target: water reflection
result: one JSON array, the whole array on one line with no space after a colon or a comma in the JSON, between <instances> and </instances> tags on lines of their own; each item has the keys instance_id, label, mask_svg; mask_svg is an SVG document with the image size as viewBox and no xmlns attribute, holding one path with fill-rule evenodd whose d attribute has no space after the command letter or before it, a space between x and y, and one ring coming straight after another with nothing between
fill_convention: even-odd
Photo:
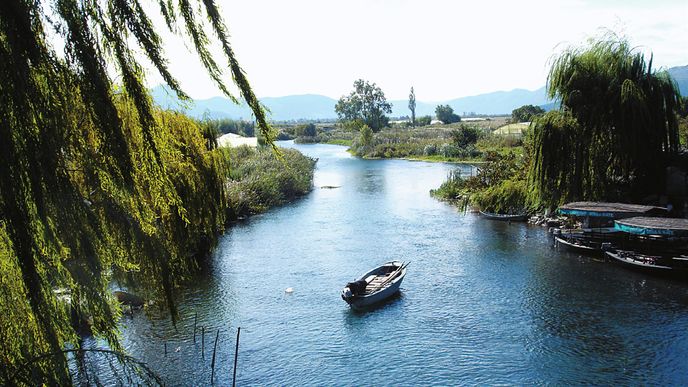
<instances>
[{"instance_id":1,"label":"water reflection","mask_svg":"<svg viewBox=\"0 0 688 387\"><path fill-rule=\"evenodd\" d=\"M449 171L463 166L387 160L361 160L350 157L342 147L319 145L296 146L319 160L315 185L341 185L339 189L317 189L299 201L234 225L221 240L206 274L193 280L179 295L180 319L175 327L166 315L154 310L123 319L125 345L132 355L146 361L165 376L168 384L205 385L209 379L208 345L203 357L193 339L194 319L210 333L219 331L218 362L223 365L218 384L228 384L237 325L242 327L238 385L351 385L602 384L686 384L688 372L688 290L685 285L646 277L611 265L552 249L552 241L542 228L486 220L473 214L459 214L455 208L430 198L427 191L440 185ZM352 311L338 296L342 285L391 258L411 262L400 296L364 313ZM162 353L167 342L168 356Z\"/></svg>"}]
</instances>

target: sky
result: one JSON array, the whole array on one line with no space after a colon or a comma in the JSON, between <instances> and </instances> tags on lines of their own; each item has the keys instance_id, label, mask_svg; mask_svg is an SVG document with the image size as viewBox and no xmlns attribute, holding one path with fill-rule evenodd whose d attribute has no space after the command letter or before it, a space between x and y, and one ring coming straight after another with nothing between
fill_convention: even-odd
<instances>
[{"instance_id":1,"label":"sky","mask_svg":"<svg viewBox=\"0 0 688 387\"><path fill-rule=\"evenodd\" d=\"M388 99L406 99L412 85L419 101L439 101L502 90L521 88L531 90L544 86L551 58L566 47L582 45L590 38L608 31L627 37L631 44L646 53L654 53L654 67L688 66L688 0L667 1L657 0L524 0L520 1L372 0L216 0L224 16L237 57L258 97L275 97L296 94L322 94L336 99L350 92L355 79L363 78L380 86ZM188 43L171 34L163 34L171 70L191 97L201 99L221 94L206 74ZM151 71L146 80L151 87L161 83L161 78Z\"/></svg>"}]
</instances>

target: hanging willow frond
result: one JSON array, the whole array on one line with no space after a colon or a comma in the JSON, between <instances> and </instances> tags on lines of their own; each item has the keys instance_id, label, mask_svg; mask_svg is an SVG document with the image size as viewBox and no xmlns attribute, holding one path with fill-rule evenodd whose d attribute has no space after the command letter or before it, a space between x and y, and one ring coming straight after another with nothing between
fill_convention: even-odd
<instances>
[{"instance_id":1,"label":"hanging willow frond","mask_svg":"<svg viewBox=\"0 0 688 387\"><path fill-rule=\"evenodd\" d=\"M108 290L113 277L127 279L151 296L164 300L175 318L174 288L198 265L197 256L209 251L224 222L226 195L224 185L225 166L217 152L208 149L200 127L185 116L156 109L145 87L143 67L132 50L140 50L181 99L188 98L169 69L160 36L139 0L0 0L0 273L0 360L5 371L41 353L60 352L68 342L77 345L76 327L88 319L91 331L108 340L111 347L118 350L117 323L121 310ZM156 2L168 29L190 38L211 79L231 98L225 76L227 68L246 103L251 107L263 134L270 134L264 113L233 53L218 9L212 1L160 0ZM59 359L36 370L51 384L69 384L65 361ZM204 31L206 16L217 40L223 47L225 65L207 49L214 40ZM7 372L0 372L0 384L15 384ZM56 52L54 47L64 47L64 52Z\"/></svg>"},{"instance_id":2,"label":"hanging willow frond","mask_svg":"<svg viewBox=\"0 0 688 387\"><path fill-rule=\"evenodd\" d=\"M679 143L676 113L679 95L676 85L665 72L652 72L652 56L647 63L642 53L635 52L625 40L612 36L606 36L583 47L567 49L554 60L548 78L548 96L560 101L565 114L559 118L551 114L539 121L535 128L535 144L536 158L531 175L544 192L552 193L548 187L557 187L559 194L552 195L550 205L556 205L558 200L596 200L615 199L627 201L637 199L641 196L662 191L662 177L666 159L678 151Z\"/></svg>"}]
</instances>

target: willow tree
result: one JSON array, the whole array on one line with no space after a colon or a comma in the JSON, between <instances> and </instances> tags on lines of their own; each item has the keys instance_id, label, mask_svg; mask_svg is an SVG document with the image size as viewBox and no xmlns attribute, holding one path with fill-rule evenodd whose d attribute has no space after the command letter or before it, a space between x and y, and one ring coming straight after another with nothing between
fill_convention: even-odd
<instances>
[{"instance_id":1,"label":"willow tree","mask_svg":"<svg viewBox=\"0 0 688 387\"><path fill-rule=\"evenodd\" d=\"M43 353L61 353L67 345L78 346L75 323L87 316L95 333L107 339L113 348L119 348L116 323L121 310L107 290L113 273L124 273L150 285L174 313L173 291L176 283L197 265L192 252L206 249L222 222L221 203L223 199L222 162L207 146L199 128L188 119L155 109L145 88L143 68L133 50L141 51L180 98L188 98L170 72L160 36L149 15L138 0L0 0L0 271L0 385L22 382L12 370ZM167 29L190 41L207 72L226 96L237 102L225 79L228 74L251 109L261 130L268 138L270 134L264 111L255 96L232 50L220 13L213 0L154 1ZM31 375L40 377L23 383L68 383L64 357L32 368ZM224 59L212 54L209 46L215 42L222 48Z\"/></svg>"},{"instance_id":2,"label":"willow tree","mask_svg":"<svg viewBox=\"0 0 688 387\"><path fill-rule=\"evenodd\" d=\"M676 116L679 92L667 72L655 72L652 67L652 57L647 61L642 53L636 52L626 41L611 37L606 37L579 48L570 48L554 59L548 78L548 96L561 102L562 111L551 113L536 121L534 128L533 159L531 175L544 203L553 205L569 200L634 200L648 193L662 192L663 169L669 157L677 152L679 144Z\"/></svg>"}]
</instances>

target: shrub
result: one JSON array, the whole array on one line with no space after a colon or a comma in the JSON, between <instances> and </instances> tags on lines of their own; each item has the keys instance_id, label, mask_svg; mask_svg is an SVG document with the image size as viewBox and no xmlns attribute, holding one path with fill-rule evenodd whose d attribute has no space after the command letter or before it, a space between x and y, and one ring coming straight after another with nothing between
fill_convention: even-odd
<instances>
[{"instance_id":1,"label":"shrub","mask_svg":"<svg viewBox=\"0 0 688 387\"><path fill-rule=\"evenodd\" d=\"M432 144L428 144L430 145L426 145L423 149L423 155L428 156L434 155L437 153L437 149L436 145Z\"/></svg>"}]
</instances>

